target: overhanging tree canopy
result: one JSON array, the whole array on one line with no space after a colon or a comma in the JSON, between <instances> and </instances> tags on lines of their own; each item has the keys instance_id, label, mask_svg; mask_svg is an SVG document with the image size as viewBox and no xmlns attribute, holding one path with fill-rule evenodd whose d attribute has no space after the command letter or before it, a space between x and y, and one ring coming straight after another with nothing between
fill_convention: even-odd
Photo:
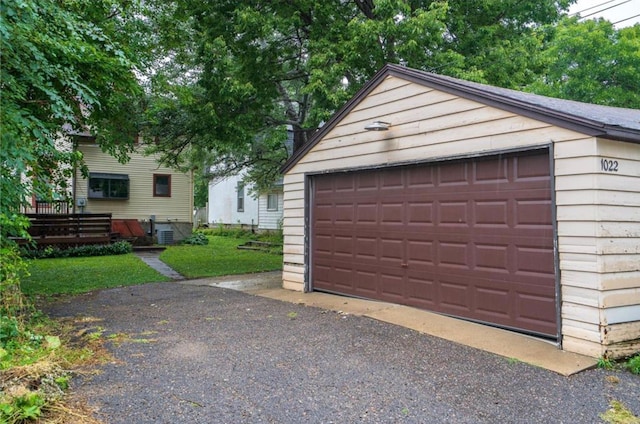
<instances>
[{"instance_id":1,"label":"overhanging tree canopy","mask_svg":"<svg viewBox=\"0 0 640 424\"><path fill-rule=\"evenodd\" d=\"M73 166L81 161L79 154L71 149L61 148L61 140L79 132L91 131L104 149L124 159L136 133L135 111L141 90L135 76L131 53L127 48L124 28L129 24L131 10L118 0L100 1L79 0L72 2L60 2L52 0L25 0L17 2L2 2L0 83L2 91L0 107L2 130L0 156L0 213L5 219L18 211L33 194L50 199L54 186L63 188ZM9 218L2 226L2 242L12 230Z\"/></svg>"},{"instance_id":2,"label":"overhanging tree canopy","mask_svg":"<svg viewBox=\"0 0 640 424\"><path fill-rule=\"evenodd\" d=\"M603 20L587 20L579 23L576 19L566 19L550 29L551 35L540 57L546 64L540 76L527 89L538 94L602 105L640 109L640 24L625 28L617 29L610 22Z\"/></svg>"},{"instance_id":3,"label":"overhanging tree canopy","mask_svg":"<svg viewBox=\"0 0 640 424\"><path fill-rule=\"evenodd\" d=\"M468 0L442 1L373 0L227 1L203 2L192 0L178 0L175 16L182 17L180 27L188 37L187 53L179 56L190 58L194 72L188 82L158 78L164 83L155 86L149 120L153 133L159 137L158 150L164 152L164 162L175 165L208 155L217 165L217 173L224 174L245 167L252 169L251 178L259 190L267 188L277 175L277 168L286 158L284 127L293 130L295 146L303 144L316 129L386 63L398 63L417 68L506 87L520 87L533 81L541 39L535 34L540 25L555 22L571 1Z\"/></svg>"}]
</instances>

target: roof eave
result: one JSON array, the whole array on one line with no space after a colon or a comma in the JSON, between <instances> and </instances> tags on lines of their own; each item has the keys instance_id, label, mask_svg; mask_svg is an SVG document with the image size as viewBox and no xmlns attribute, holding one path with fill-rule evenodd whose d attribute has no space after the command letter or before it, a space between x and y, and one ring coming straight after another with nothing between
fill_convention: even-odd
<instances>
[{"instance_id":1,"label":"roof eave","mask_svg":"<svg viewBox=\"0 0 640 424\"><path fill-rule=\"evenodd\" d=\"M442 91L525 116L590 136L640 144L640 131L614 126L608 126L583 117L559 111L485 90L478 87L469 86L459 82L421 71L392 64L387 64L322 127L314 135L304 146L294 153L281 168L282 175L287 172L321 139L330 131L365 97L372 91L388 76L395 76L422 85L427 85Z\"/></svg>"}]
</instances>

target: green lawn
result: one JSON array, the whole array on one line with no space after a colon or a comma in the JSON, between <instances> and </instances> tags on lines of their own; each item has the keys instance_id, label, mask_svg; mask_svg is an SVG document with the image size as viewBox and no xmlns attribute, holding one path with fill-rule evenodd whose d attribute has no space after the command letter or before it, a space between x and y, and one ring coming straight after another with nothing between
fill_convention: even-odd
<instances>
[{"instance_id":1,"label":"green lawn","mask_svg":"<svg viewBox=\"0 0 640 424\"><path fill-rule=\"evenodd\" d=\"M30 276L21 280L21 286L24 293L28 295L78 294L98 289L147 283L169 281L170 279L150 268L133 254L108 256L71 258L41 259L28 261Z\"/></svg>"},{"instance_id":2,"label":"green lawn","mask_svg":"<svg viewBox=\"0 0 640 424\"><path fill-rule=\"evenodd\" d=\"M101 256L78 258L36 259L29 262L29 268L30 276L21 280L22 291L27 295L38 294L44 295L85 293L92 290L163 281L167 281L171 279L150 268L136 256L132 253L124 255Z\"/></svg>"},{"instance_id":3,"label":"green lawn","mask_svg":"<svg viewBox=\"0 0 640 424\"><path fill-rule=\"evenodd\" d=\"M109 256L29 260L29 270L32 275L21 279L22 292L29 295L79 294L99 289L140 284L152 282L163 282L171 280L152 269L133 254ZM204 246L192 245L169 246L159 257L179 273L189 278L194 278L260 272L282 269L282 255L272 253L240 250L236 247L249 239L218 236L208 236L210 243Z\"/></svg>"},{"instance_id":4,"label":"green lawn","mask_svg":"<svg viewBox=\"0 0 640 424\"><path fill-rule=\"evenodd\" d=\"M187 245L170 247L161 254L160 259L181 274L189 278L194 278L238 274L278 270L282 269L283 261L282 255L272 253L240 250L236 247L249 239L217 236L208 236L210 244L202 246L195 246Z\"/></svg>"}]
</instances>

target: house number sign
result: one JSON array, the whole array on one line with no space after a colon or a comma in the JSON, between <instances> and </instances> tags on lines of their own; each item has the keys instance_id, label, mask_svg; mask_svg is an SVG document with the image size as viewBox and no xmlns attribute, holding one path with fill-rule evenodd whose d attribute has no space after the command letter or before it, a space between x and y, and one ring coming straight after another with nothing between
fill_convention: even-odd
<instances>
[{"instance_id":1,"label":"house number sign","mask_svg":"<svg viewBox=\"0 0 640 424\"><path fill-rule=\"evenodd\" d=\"M601 171L608 172L618 172L619 168L619 164L617 160L614 160L603 158L600 160Z\"/></svg>"}]
</instances>

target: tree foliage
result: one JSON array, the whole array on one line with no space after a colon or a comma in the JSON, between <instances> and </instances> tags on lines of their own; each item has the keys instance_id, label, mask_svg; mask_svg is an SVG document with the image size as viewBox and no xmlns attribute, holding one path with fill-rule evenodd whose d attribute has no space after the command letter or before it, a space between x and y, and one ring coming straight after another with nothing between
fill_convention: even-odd
<instances>
[{"instance_id":1,"label":"tree foliage","mask_svg":"<svg viewBox=\"0 0 640 424\"><path fill-rule=\"evenodd\" d=\"M0 158L0 300L0 315L20 322L27 312L19 283L27 269L11 237L27 237L28 220L20 213L33 195L49 200L58 192L65 192L73 170L82 163L82 156L72 148L71 139L75 133L92 133L103 149L125 160L137 130L135 122L137 99L141 92L125 42L130 9L118 0L67 0L21 0L0 2L0 87L1 91L0 104L1 141Z\"/></svg>"},{"instance_id":2,"label":"tree foliage","mask_svg":"<svg viewBox=\"0 0 640 424\"><path fill-rule=\"evenodd\" d=\"M541 25L555 22L571 1L467 0L436 1L430 0L297 0L255 0L203 2L194 0L177 0L172 11L180 34L187 41L180 50L171 42L166 63L181 68L187 62L191 70L187 78L176 78L173 72L155 74L151 79L152 98L148 118L151 130L160 140L157 149L165 153L164 161L173 165L189 164L207 157L215 162L214 173L224 175L245 167L251 169L249 180L266 189L277 176L277 168L287 157L285 127L293 130L295 147L305 143L309 136L386 63L396 63L458 77L509 87L518 87L533 82L541 40L536 31ZM159 17L155 23L161 28L164 21Z\"/></svg>"},{"instance_id":3,"label":"tree foliage","mask_svg":"<svg viewBox=\"0 0 640 424\"><path fill-rule=\"evenodd\" d=\"M22 0L14 2L2 1L0 22L1 52L0 84L2 91L0 107L2 128L0 158L1 171L0 190L0 213L8 217L20 212L21 206L34 195L47 199L52 197L54 188L64 190L72 169L81 162L81 156L62 143L65 139L69 141L74 133L92 132L103 149L124 158L136 132L134 113L141 90L134 74L131 54L126 47L123 29L127 24L131 10L118 0L88 1ZM2 236L3 243L11 229L3 225Z\"/></svg>"},{"instance_id":4,"label":"tree foliage","mask_svg":"<svg viewBox=\"0 0 640 424\"><path fill-rule=\"evenodd\" d=\"M607 20L587 20L579 23L576 19L567 19L549 29L551 33L542 55L542 60L547 64L541 75L528 89L539 94L573 100L604 105L640 109L640 24L618 30Z\"/></svg>"}]
</instances>

